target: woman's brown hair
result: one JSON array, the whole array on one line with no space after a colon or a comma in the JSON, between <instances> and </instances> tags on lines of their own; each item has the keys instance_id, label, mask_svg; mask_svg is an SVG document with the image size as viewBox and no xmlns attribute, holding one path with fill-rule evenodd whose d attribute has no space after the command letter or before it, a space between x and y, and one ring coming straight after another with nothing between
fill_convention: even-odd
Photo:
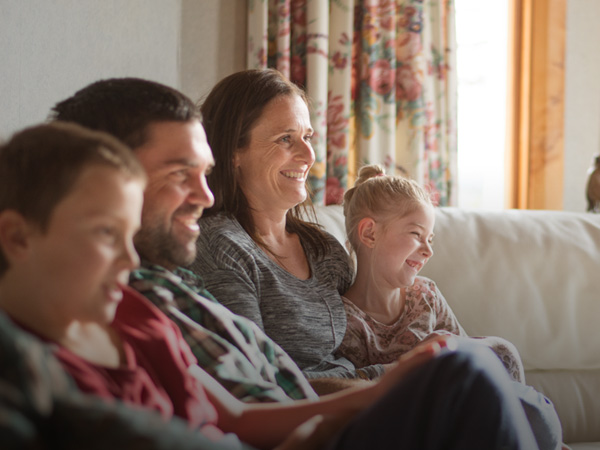
<instances>
[{"instance_id":1,"label":"woman's brown hair","mask_svg":"<svg viewBox=\"0 0 600 450\"><path fill-rule=\"evenodd\" d=\"M233 163L235 153L248 145L250 141L250 134L256 122L261 116L267 104L278 97L297 95L308 104L307 97L302 90L274 69L257 69L238 72L223 79L215 85L200 107L204 128L215 159L215 166L208 178L208 184L214 195L215 201L213 207L205 211L205 216L221 213L226 213L234 217L254 240L264 246L257 234L248 202L239 185ZM319 227L302 219L315 217L311 202L308 200L288 211L286 218L286 230L296 234L317 254L323 254L329 251L328 241Z\"/></svg>"}]
</instances>

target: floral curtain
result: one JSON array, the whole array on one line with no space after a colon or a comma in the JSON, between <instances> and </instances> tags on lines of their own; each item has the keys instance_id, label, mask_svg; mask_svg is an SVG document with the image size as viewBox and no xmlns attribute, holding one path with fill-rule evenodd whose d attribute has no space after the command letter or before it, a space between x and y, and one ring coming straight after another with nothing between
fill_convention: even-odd
<instances>
[{"instance_id":1,"label":"floral curtain","mask_svg":"<svg viewBox=\"0 0 600 450\"><path fill-rule=\"evenodd\" d=\"M315 134L313 141L316 157L309 181L315 204L341 203L343 193L356 174L356 168L364 164L377 163L384 165L388 173L403 174L416 180L431 190L439 205L456 205L456 91L454 5L452 0L248 0L248 47L247 64L249 68L273 67L305 89L311 101L311 118Z\"/></svg>"}]
</instances>

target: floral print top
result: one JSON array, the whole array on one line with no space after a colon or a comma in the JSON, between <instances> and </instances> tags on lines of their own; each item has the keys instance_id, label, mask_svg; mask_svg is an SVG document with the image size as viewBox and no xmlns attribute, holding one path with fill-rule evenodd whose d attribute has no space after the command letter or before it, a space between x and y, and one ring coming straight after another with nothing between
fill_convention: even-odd
<instances>
[{"instance_id":1,"label":"floral print top","mask_svg":"<svg viewBox=\"0 0 600 450\"><path fill-rule=\"evenodd\" d=\"M396 322L391 324L384 324L374 319L356 306L349 300L342 296L347 316L347 327L346 334L338 351L358 367L380 363L390 363L396 361L398 357L414 348L417 344L428 338L441 335L451 335L467 336L450 307L433 281L424 277L417 277L413 286L407 288L405 306L403 312Z\"/></svg>"},{"instance_id":2,"label":"floral print top","mask_svg":"<svg viewBox=\"0 0 600 450\"><path fill-rule=\"evenodd\" d=\"M342 297L347 317L347 328L345 336L338 350L339 355L347 358L358 368L379 363L391 363L423 341L436 336L453 335L468 338L467 334L458 321L449 305L433 281L424 277L417 277L413 285L407 289L404 309L397 321L391 324L385 324L377 321L352 303L349 299ZM524 382L524 368L518 351L514 344L503 338L494 336L472 338L492 349L500 359L510 376L515 381Z\"/></svg>"}]
</instances>

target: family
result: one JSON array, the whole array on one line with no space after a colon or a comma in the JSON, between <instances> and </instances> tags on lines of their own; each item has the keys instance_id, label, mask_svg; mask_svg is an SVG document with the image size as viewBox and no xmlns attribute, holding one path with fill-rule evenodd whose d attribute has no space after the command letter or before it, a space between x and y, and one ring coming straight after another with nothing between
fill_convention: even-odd
<instances>
[{"instance_id":1,"label":"family","mask_svg":"<svg viewBox=\"0 0 600 450\"><path fill-rule=\"evenodd\" d=\"M385 174L379 166L365 166L344 199L347 233L354 260L337 240L313 222L305 181L315 160L308 103L304 92L274 69L239 71L220 81L199 106L177 90L152 81L133 78L100 80L53 106L49 123L25 129L0 146L0 282L0 440L5 448L14 448L351 449L378 448L441 449L561 449L561 425L551 401L525 384L517 348L499 337L468 338L433 281L417 275L433 254L434 208L426 192L414 181Z\"/></svg>"}]
</instances>

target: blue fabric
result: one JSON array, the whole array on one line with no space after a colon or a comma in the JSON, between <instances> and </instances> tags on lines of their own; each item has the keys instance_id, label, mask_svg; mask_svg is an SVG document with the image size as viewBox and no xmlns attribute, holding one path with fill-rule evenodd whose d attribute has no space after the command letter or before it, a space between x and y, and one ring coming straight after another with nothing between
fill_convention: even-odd
<instances>
[{"instance_id":1,"label":"blue fabric","mask_svg":"<svg viewBox=\"0 0 600 450\"><path fill-rule=\"evenodd\" d=\"M562 427L557 413L551 401L532 387L513 381L513 387L518 396L525 411L528 420L531 426L538 445L541 450L560 450L562 445Z\"/></svg>"}]
</instances>

